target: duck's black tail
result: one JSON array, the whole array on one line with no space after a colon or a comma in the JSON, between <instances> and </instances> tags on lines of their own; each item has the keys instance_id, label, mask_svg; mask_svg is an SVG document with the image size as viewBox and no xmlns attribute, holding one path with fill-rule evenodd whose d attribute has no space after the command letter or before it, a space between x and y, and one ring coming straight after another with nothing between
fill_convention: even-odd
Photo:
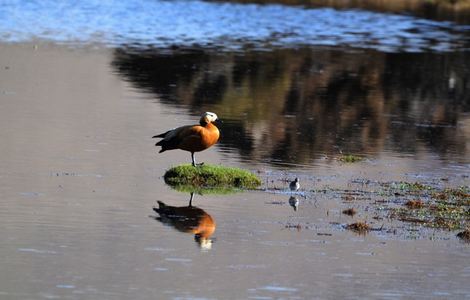
<instances>
[{"instance_id":1,"label":"duck's black tail","mask_svg":"<svg viewBox=\"0 0 470 300\"><path fill-rule=\"evenodd\" d=\"M158 135L153 136L152 138L164 138L168 133L172 131L173 130L170 130L166 132Z\"/></svg>"},{"instance_id":2,"label":"duck's black tail","mask_svg":"<svg viewBox=\"0 0 470 300\"><path fill-rule=\"evenodd\" d=\"M170 149L169 148L168 145L170 141L164 139L159 141L154 145L156 146L160 146L163 148L158 152L160 153ZM167 134L168 134L173 130L170 130L166 132L158 135L153 136L152 138L165 138Z\"/></svg>"}]
</instances>

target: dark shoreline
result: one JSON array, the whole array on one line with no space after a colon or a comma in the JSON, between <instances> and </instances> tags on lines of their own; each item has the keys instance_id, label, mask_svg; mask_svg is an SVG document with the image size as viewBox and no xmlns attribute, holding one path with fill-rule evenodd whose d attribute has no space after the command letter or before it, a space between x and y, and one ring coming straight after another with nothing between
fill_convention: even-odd
<instances>
[{"instance_id":1,"label":"dark shoreline","mask_svg":"<svg viewBox=\"0 0 470 300\"><path fill-rule=\"evenodd\" d=\"M397 14L410 15L427 19L441 21L451 21L460 24L470 24L470 0L433 0L429 1L421 0L397 0L391 1L369 0L353 0L349 1L335 0L233 0L229 1L211 0L206 0L209 2L234 2L241 3L272 4L299 5L315 8L320 8L329 7L340 10L345 9L359 9L377 12Z\"/></svg>"}]
</instances>

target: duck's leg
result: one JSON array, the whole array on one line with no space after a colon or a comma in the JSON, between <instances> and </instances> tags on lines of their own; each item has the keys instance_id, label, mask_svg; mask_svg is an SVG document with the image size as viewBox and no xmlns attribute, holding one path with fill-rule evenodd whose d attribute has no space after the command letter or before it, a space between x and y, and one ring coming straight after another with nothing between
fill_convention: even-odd
<instances>
[{"instance_id":1,"label":"duck's leg","mask_svg":"<svg viewBox=\"0 0 470 300\"><path fill-rule=\"evenodd\" d=\"M201 163L197 164L195 159L195 155L194 152L191 152L192 164L192 166L196 167L197 166L201 166L205 164L203 163Z\"/></svg>"}]
</instances>

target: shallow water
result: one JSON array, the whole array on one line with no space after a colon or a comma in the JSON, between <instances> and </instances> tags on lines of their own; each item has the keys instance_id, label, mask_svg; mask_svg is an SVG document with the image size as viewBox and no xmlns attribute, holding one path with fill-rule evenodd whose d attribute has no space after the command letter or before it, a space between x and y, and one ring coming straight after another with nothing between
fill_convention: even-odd
<instances>
[{"instance_id":1,"label":"shallow water","mask_svg":"<svg viewBox=\"0 0 470 300\"><path fill-rule=\"evenodd\" d=\"M129 2L106 2L102 5L88 7L90 0L68 12L90 19L78 18L64 25L50 2L27 2L21 11L10 0L0 19L0 188L0 299L310 299L314 298L385 299L409 298L418 299L466 298L470 293L469 245L458 240L453 232L426 228L385 218L376 202L385 200L378 187L380 182L400 181L419 182L440 188L470 185L469 57L466 51L447 52L438 47L407 54L408 48L395 44L381 52L383 40L371 49L353 41L354 49L337 44L333 47L309 47L283 40L282 47L267 47L257 31L258 46L243 50L233 42L202 47L206 41L193 34L187 43L172 35L170 43L159 44L161 38L144 36L138 46L114 18L103 18L102 24L92 17L108 6L110 14L125 11ZM179 150L158 154L151 136L176 126L194 123L203 111L214 111L224 120L221 143L197 155L198 161L246 168L258 173L264 181L262 190L226 195L195 195L188 213L190 195L173 190L164 184L162 176L167 168L190 160L190 155ZM137 4L135 17L154 6L189 5L190 10L203 7L211 11L251 10L263 19L268 12L286 9L287 16L300 8L269 6L154 1ZM375 229L365 236L344 229L344 225L364 219ZM157 200L177 208L182 218L173 219L156 214ZM210 232L201 240L187 224L201 219ZM357 164L343 164L337 159L346 152L366 157ZM287 191L287 183L299 176L302 188L296 195ZM360 212L353 218L340 213L353 205ZM331 10L302 10L301 14L322 13L342 14ZM447 37L462 46L458 29ZM31 18L37 19L34 28L17 25L20 19L29 25ZM147 19L135 25L136 37ZM367 12L346 12L360 19ZM439 23L439 32L453 24ZM28 13L47 13L42 19ZM298 202L296 211L291 205L293 196ZM77 25L86 25L78 34ZM421 23L411 17L398 17ZM105 32L93 39L94 32Z\"/></svg>"},{"instance_id":2,"label":"shallow water","mask_svg":"<svg viewBox=\"0 0 470 300\"><path fill-rule=\"evenodd\" d=\"M116 69L116 50L69 49L45 44L35 48L32 44L16 45L1 45L2 58L1 133L2 137L0 171L1 257L0 293L4 299L60 298L65 299L230 298L441 298L461 298L469 294L468 245L459 242L453 233L429 230L422 235L406 228L395 233L372 233L362 236L344 230L341 225L353 220L340 212L349 205L341 201L341 194L298 194L298 211L289 205L290 194L282 190L284 177L300 176L303 191L329 186L349 189L355 178L370 178L377 180L437 180L438 184L468 184L468 165L442 159L424 146L416 155L397 155L378 151L370 160L358 165L345 165L333 160L320 160L310 165L303 163L291 168L288 163L279 168L267 161L244 158L243 150L226 143L199 154L199 160L261 170L271 192L262 191L220 196L214 195L196 196L192 203L211 216L216 225L215 232L202 248L193 235L157 220L152 208L158 200L174 206L188 205L189 195L173 191L163 183L162 175L168 167L190 159L187 153L173 152L158 155L150 137L155 133L178 124L194 122L195 117L187 113L191 105L173 104L127 82ZM357 202L361 214L355 219L368 219L376 228L382 225L367 215L368 202ZM468 159L467 154L461 154L462 161ZM444 176L450 181L439 181Z\"/></svg>"}]
</instances>

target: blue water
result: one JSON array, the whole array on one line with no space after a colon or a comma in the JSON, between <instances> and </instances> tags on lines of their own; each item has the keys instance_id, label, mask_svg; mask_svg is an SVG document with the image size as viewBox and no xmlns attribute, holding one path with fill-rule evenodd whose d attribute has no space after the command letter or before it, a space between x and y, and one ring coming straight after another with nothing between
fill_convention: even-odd
<instances>
[{"instance_id":1,"label":"blue water","mask_svg":"<svg viewBox=\"0 0 470 300\"><path fill-rule=\"evenodd\" d=\"M51 0L37 1L12 0L0 2L0 41L9 42L21 42L36 39L43 39L66 44L90 44L97 43L112 47L126 45L146 47L192 46L217 47L234 50L249 46L254 48L269 49L275 47L315 46L322 45L361 48L371 48L388 52L412 52L435 51L440 52L470 49L469 26L458 25L448 22L430 21L413 17L369 12L357 10L338 11L331 9L315 9L277 5L236 4L230 3L214 3L199 1L150 1L146 0L126 1L113 0L55 1Z\"/></svg>"}]
</instances>

